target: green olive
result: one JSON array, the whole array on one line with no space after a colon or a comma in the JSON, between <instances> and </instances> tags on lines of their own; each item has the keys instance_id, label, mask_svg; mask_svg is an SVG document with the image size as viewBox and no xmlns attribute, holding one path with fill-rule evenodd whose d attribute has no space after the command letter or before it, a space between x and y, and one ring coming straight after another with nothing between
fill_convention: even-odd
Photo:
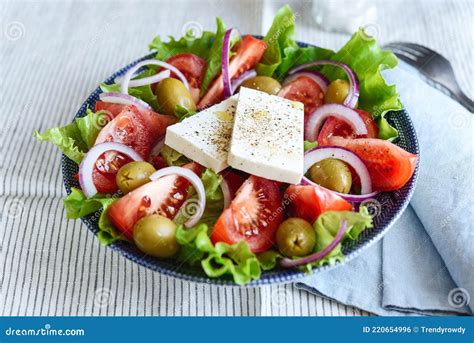
<instances>
[{"instance_id":1,"label":"green olive","mask_svg":"<svg viewBox=\"0 0 474 343\"><path fill-rule=\"evenodd\" d=\"M166 258L170 257L176 254L179 249L179 246L176 239L176 224L171 220L163 216L157 215L151 215L142 218L134 225L133 234L134 241L139 249L149 255L157 257Z\"/></svg>"},{"instance_id":2,"label":"green olive","mask_svg":"<svg viewBox=\"0 0 474 343\"><path fill-rule=\"evenodd\" d=\"M342 193L347 193L350 191L352 183L352 178L351 173L347 165L343 162L336 159L328 158L317 163L312 166L309 171L309 176L312 181L326 188Z\"/></svg>"},{"instance_id":3,"label":"green olive","mask_svg":"<svg viewBox=\"0 0 474 343\"><path fill-rule=\"evenodd\" d=\"M312 252L316 242L316 234L311 224L304 220L299 218L290 218L281 223L276 233L276 242L281 253L289 257L300 257L308 255Z\"/></svg>"},{"instance_id":4,"label":"green olive","mask_svg":"<svg viewBox=\"0 0 474 343\"><path fill-rule=\"evenodd\" d=\"M276 80L270 77L264 76L257 76L246 80L240 85L247 88L259 90L265 92L269 94L276 95L280 91L281 87L280 83Z\"/></svg>"},{"instance_id":5,"label":"green olive","mask_svg":"<svg viewBox=\"0 0 474 343\"><path fill-rule=\"evenodd\" d=\"M329 84L327 91L325 95L325 103L336 103L343 104L349 92L349 84L346 80L336 79Z\"/></svg>"},{"instance_id":6,"label":"green olive","mask_svg":"<svg viewBox=\"0 0 474 343\"><path fill-rule=\"evenodd\" d=\"M174 115L176 107L179 105L188 110L189 111L196 111L196 106L194 102L188 89L184 85L181 81L174 78L166 78L159 83L155 88L155 92L161 113L170 115Z\"/></svg>"},{"instance_id":7,"label":"green olive","mask_svg":"<svg viewBox=\"0 0 474 343\"><path fill-rule=\"evenodd\" d=\"M120 168L116 176L116 181L118 186L121 191L125 194L141 186L150 181L148 177L156 171L154 167L150 163L139 161L134 161L124 165L124 166Z\"/></svg>"}]
</instances>

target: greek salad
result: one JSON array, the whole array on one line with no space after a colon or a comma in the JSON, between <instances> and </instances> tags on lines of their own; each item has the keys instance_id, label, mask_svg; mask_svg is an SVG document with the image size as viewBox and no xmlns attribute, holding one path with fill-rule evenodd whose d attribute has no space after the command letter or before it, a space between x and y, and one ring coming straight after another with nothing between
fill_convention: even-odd
<instances>
[{"instance_id":1,"label":"greek salad","mask_svg":"<svg viewBox=\"0 0 474 343\"><path fill-rule=\"evenodd\" d=\"M271 27L263 39L241 34L237 29L227 28L221 19L217 17L217 30L166 41L156 36L148 47L155 52L154 58L143 60L109 84L100 84L101 92L94 108L67 126L49 129L42 134L35 132L36 139L56 144L67 157L78 165L77 184L63 201L69 218L78 218L98 213L99 240L106 245L118 240L127 240L145 254L161 259L169 259L201 268L210 277L230 277L239 285L260 278L262 271L278 268L299 268L309 272L315 267L344 260L341 245L343 241L356 239L360 233L373 227L372 217L363 203L380 193L401 189L413 175L418 157L393 144L399 133L385 118L388 111L402 109L395 86L386 84L381 74L382 69L395 67L397 60L393 53L383 50L361 29L337 52L313 46L301 47L294 41L295 23L291 7L285 6L278 11Z\"/></svg>"}]
</instances>

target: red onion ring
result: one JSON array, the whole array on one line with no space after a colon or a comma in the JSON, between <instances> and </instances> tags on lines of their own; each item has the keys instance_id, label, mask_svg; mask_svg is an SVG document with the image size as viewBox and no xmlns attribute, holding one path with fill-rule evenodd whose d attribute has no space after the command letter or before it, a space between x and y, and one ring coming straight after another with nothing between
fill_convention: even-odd
<instances>
[{"instance_id":1,"label":"red onion ring","mask_svg":"<svg viewBox=\"0 0 474 343\"><path fill-rule=\"evenodd\" d=\"M190 204L184 203L183 206L193 206L192 213L194 210L194 206L197 205L197 209L193 215L186 221L184 225L189 228L195 226L198 222L202 216L206 205L206 201L205 190L204 186L199 176L191 170L186 168L180 167L173 166L169 167L166 167L159 170L152 174L149 178L153 181L165 176L170 175L177 175L186 178L191 184L195 188L198 198L197 204Z\"/></svg>"},{"instance_id":2,"label":"red onion ring","mask_svg":"<svg viewBox=\"0 0 474 343\"><path fill-rule=\"evenodd\" d=\"M162 135L157 141L153 147L150 153L150 156L155 156L159 155L165 144L165 135Z\"/></svg>"},{"instance_id":3,"label":"red onion ring","mask_svg":"<svg viewBox=\"0 0 474 343\"><path fill-rule=\"evenodd\" d=\"M254 69L246 71L237 78L231 82L231 93L234 94L238 87L245 81L256 76L257 76L257 72Z\"/></svg>"},{"instance_id":4,"label":"red onion ring","mask_svg":"<svg viewBox=\"0 0 474 343\"><path fill-rule=\"evenodd\" d=\"M309 115L305 125L305 139L309 141L316 141L318 137L319 131L325 119L329 117L335 117L348 123L357 135L363 135L368 134L367 127L363 119L358 114L356 111L340 104L324 104L318 108Z\"/></svg>"},{"instance_id":5,"label":"red onion ring","mask_svg":"<svg viewBox=\"0 0 474 343\"><path fill-rule=\"evenodd\" d=\"M171 75L171 71L166 69L154 75L145 78L137 79L131 79L129 83L128 87L138 87L147 85L157 83L161 81L166 78L169 78ZM124 79L124 76L119 77L115 78L114 82L117 84L122 84ZM135 74L131 78L138 76L139 75Z\"/></svg>"},{"instance_id":6,"label":"red onion ring","mask_svg":"<svg viewBox=\"0 0 474 343\"><path fill-rule=\"evenodd\" d=\"M143 161L140 155L130 147L121 143L111 142L105 142L93 146L84 157L79 167L79 180L81 188L86 197L89 198L98 193L98 192L93 180L93 172L96 161L101 155L108 151L116 151L129 157L135 161Z\"/></svg>"},{"instance_id":7,"label":"red onion ring","mask_svg":"<svg viewBox=\"0 0 474 343\"><path fill-rule=\"evenodd\" d=\"M322 259L330 253L342 240L347 230L347 220L343 220L340 225L340 227L333 241L324 248L318 252L312 254L305 257L294 259L287 258L283 258L280 262L280 266L285 268L289 268L315 262Z\"/></svg>"},{"instance_id":8,"label":"red onion ring","mask_svg":"<svg viewBox=\"0 0 474 343\"><path fill-rule=\"evenodd\" d=\"M314 66L327 65L331 65L339 67L344 70L344 71L348 77L349 83L349 91L347 96L344 102L344 105L350 108L355 108L359 97L360 91L360 87L358 78L354 71L347 65L343 63L335 61L329 60L322 60L318 61L315 61L304 64L290 70L287 74L291 75L297 72Z\"/></svg>"},{"instance_id":9,"label":"red onion ring","mask_svg":"<svg viewBox=\"0 0 474 343\"><path fill-rule=\"evenodd\" d=\"M224 177L222 177L222 181L221 181L220 185L223 195L224 205L224 209L228 208L231 203L233 197L233 193L230 188L228 183Z\"/></svg>"},{"instance_id":10,"label":"red onion ring","mask_svg":"<svg viewBox=\"0 0 474 343\"><path fill-rule=\"evenodd\" d=\"M299 71L301 72L296 72L284 79L282 86L284 86L290 83L300 77L303 76L307 77L311 79L315 82L316 82L323 92L324 93L326 93L329 83L329 81L325 76L318 72L314 71Z\"/></svg>"},{"instance_id":11,"label":"red onion ring","mask_svg":"<svg viewBox=\"0 0 474 343\"><path fill-rule=\"evenodd\" d=\"M355 171L359 177L361 182L361 194L368 194L372 192L372 184L369 172L363 161L358 156L348 149L334 146L324 146L322 147L317 147L306 152L304 158L304 165L303 172L304 174L316 163L328 158L332 158L340 160L350 165ZM304 176L303 177L302 182L312 185L316 184Z\"/></svg>"},{"instance_id":12,"label":"red onion ring","mask_svg":"<svg viewBox=\"0 0 474 343\"><path fill-rule=\"evenodd\" d=\"M140 62L136 64L127 71L123 79L121 86L121 92L124 94L128 94L128 90L130 86L130 82L132 77L136 72L140 68L147 65L156 65L169 70L175 74L183 83L188 90L190 90L189 84L186 78L181 71L180 71L174 66L168 63L161 61L152 59L148 59Z\"/></svg>"},{"instance_id":13,"label":"red onion ring","mask_svg":"<svg viewBox=\"0 0 474 343\"><path fill-rule=\"evenodd\" d=\"M145 102L137 98L127 94L119 93L110 92L106 93L102 93L98 96L100 100L105 102L126 105L134 105L143 108L147 110L152 110L151 106L149 105Z\"/></svg>"},{"instance_id":14,"label":"red onion ring","mask_svg":"<svg viewBox=\"0 0 474 343\"><path fill-rule=\"evenodd\" d=\"M224 99L226 99L232 95L232 89L230 75L229 70L230 48L231 38L239 34L237 30L231 28L225 32L222 48L222 56L221 60L222 70L223 85L224 91Z\"/></svg>"}]
</instances>

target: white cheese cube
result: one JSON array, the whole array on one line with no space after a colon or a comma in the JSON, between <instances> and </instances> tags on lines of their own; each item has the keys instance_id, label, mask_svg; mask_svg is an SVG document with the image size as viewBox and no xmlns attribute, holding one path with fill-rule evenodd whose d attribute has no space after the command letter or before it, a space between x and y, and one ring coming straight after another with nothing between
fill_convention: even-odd
<instances>
[{"instance_id":1,"label":"white cheese cube","mask_svg":"<svg viewBox=\"0 0 474 343\"><path fill-rule=\"evenodd\" d=\"M228 164L234 168L265 178L298 185L303 175L304 155L304 115L303 104L248 88L241 87L235 116L230 149L228 157Z\"/></svg>"},{"instance_id":2,"label":"white cheese cube","mask_svg":"<svg viewBox=\"0 0 474 343\"><path fill-rule=\"evenodd\" d=\"M237 96L233 96L182 121L167 128L165 139L165 144L194 161L206 167L218 172L228 167L227 160L234 118L235 109L237 104Z\"/></svg>"}]
</instances>

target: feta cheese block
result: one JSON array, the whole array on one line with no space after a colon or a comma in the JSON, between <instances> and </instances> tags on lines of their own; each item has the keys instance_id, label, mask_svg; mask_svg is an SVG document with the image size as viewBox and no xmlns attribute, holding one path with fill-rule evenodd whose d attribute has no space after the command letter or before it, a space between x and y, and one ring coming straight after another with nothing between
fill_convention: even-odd
<instances>
[{"instance_id":1,"label":"feta cheese block","mask_svg":"<svg viewBox=\"0 0 474 343\"><path fill-rule=\"evenodd\" d=\"M229 150L229 146L234 119L234 115L237 103L237 95L236 95L202 111L176 124L172 125L167 128L165 139L165 144L194 161L217 172L219 172L228 167L227 160Z\"/></svg>"},{"instance_id":2,"label":"feta cheese block","mask_svg":"<svg viewBox=\"0 0 474 343\"><path fill-rule=\"evenodd\" d=\"M237 107L234 118L234 123L228 158L228 164L234 168L244 171L248 173L269 179L294 184L299 184L303 175L304 157L304 107L302 103L293 101L241 86Z\"/></svg>"}]
</instances>

